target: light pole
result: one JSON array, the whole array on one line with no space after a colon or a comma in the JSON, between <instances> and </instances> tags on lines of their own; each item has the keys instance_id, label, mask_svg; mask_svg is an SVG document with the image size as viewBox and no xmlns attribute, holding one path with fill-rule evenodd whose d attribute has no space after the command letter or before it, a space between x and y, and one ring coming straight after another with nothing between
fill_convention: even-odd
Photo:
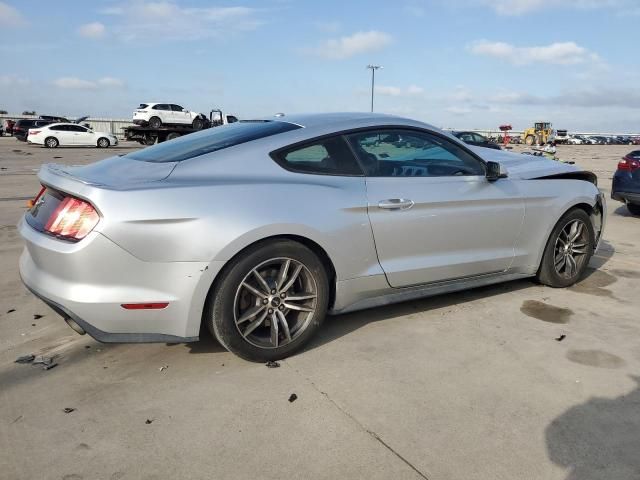
<instances>
[{"instance_id":1,"label":"light pole","mask_svg":"<svg viewBox=\"0 0 640 480\"><path fill-rule=\"evenodd\" d=\"M379 69L384 68L383 67L379 65L369 64L366 68L371 70L372 75L371 84L371 112L373 112L374 108L374 99L375 77L375 71Z\"/></svg>"}]
</instances>

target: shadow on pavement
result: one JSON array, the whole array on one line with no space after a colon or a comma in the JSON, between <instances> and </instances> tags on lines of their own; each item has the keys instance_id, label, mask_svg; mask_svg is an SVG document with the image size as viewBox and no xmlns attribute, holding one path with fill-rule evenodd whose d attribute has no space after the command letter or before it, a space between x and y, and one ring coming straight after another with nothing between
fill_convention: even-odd
<instances>
[{"instance_id":1,"label":"shadow on pavement","mask_svg":"<svg viewBox=\"0 0 640 480\"><path fill-rule=\"evenodd\" d=\"M371 323L445 307L462 304L476 300L506 293L510 293L536 285L531 280L525 279L484 287L472 289L455 293L446 294L374 308L336 316L328 316L320 329L304 350L310 350L341 337L347 335L364 326Z\"/></svg>"},{"instance_id":2,"label":"shadow on pavement","mask_svg":"<svg viewBox=\"0 0 640 480\"><path fill-rule=\"evenodd\" d=\"M638 385L629 393L612 399L595 397L580 405L574 406L558 417L547 428L545 434L549 458L556 464L570 470L566 480L630 480L640 478L640 377L632 377Z\"/></svg>"}]
</instances>

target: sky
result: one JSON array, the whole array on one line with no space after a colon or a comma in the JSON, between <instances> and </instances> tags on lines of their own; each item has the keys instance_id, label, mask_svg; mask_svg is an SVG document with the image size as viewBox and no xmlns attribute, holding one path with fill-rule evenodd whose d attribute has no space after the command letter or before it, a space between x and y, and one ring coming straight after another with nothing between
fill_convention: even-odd
<instances>
[{"instance_id":1,"label":"sky","mask_svg":"<svg viewBox=\"0 0 640 480\"><path fill-rule=\"evenodd\" d=\"M0 108L15 113L33 109L42 114L128 118L140 102L173 102L205 114L215 107L247 119L282 113L370 110L371 73L367 64L382 65L376 75L375 110L422 120L443 128L488 129L507 123L520 130L537 121L552 121L555 127L573 131L640 132L640 69L637 27L640 20L640 0L267 0L185 1L110 0L0 1Z\"/></svg>"}]
</instances>

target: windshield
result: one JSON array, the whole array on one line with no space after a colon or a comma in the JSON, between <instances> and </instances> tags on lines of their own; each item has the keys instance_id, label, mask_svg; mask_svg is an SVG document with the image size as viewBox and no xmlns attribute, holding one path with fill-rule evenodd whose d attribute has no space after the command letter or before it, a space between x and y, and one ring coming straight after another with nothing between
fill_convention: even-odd
<instances>
[{"instance_id":1,"label":"windshield","mask_svg":"<svg viewBox=\"0 0 640 480\"><path fill-rule=\"evenodd\" d=\"M251 141L297 129L302 127L290 123L275 121L241 121L232 124L209 129L166 142L161 143L126 155L126 157L136 160L151 162L178 162Z\"/></svg>"}]
</instances>

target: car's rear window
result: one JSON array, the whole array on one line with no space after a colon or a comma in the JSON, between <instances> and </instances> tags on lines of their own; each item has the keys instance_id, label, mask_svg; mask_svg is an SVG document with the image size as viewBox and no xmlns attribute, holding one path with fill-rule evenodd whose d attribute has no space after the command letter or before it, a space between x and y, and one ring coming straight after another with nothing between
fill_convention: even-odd
<instances>
[{"instance_id":1,"label":"car's rear window","mask_svg":"<svg viewBox=\"0 0 640 480\"><path fill-rule=\"evenodd\" d=\"M241 121L232 124L212 128L199 132L191 134L128 154L126 157L136 160L161 163L166 162L178 162L251 141L301 128L300 126L285 122L277 121Z\"/></svg>"},{"instance_id":2,"label":"car's rear window","mask_svg":"<svg viewBox=\"0 0 640 480\"><path fill-rule=\"evenodd\" d=\"M145 104L143 103L139 105L138 109L145 109L148 105L149 104Z\"/></svg>"}]
</instances>

